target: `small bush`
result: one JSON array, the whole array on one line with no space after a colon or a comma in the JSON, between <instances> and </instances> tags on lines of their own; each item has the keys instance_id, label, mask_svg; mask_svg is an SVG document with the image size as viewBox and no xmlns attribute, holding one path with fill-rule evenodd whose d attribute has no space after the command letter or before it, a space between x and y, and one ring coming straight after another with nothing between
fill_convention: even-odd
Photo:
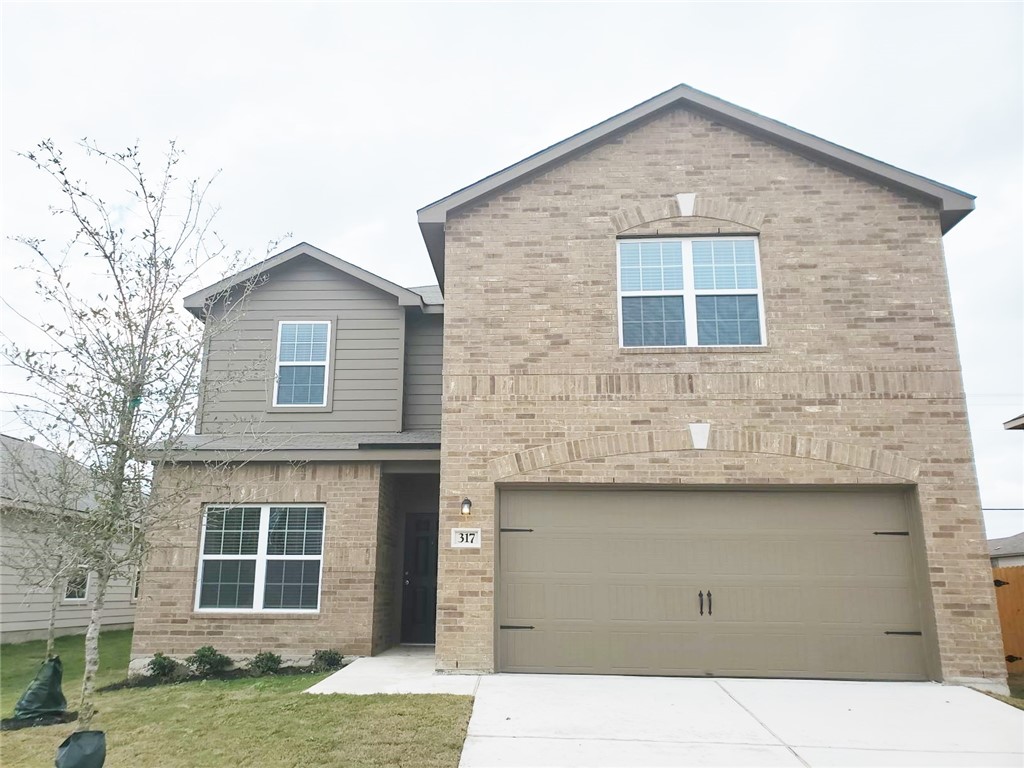
<instances>
[{"instance_id":1,"label":"small bush","mask_svg":"<svg viewBox=\"0 0 1024 768\"><path fill-rule=\"evenodd\" d=\"M247 665L249 670L258 675L270 675L276 673L280 668L282 661L281 656L268 651L263 651L256 654L253 658L249 660Z\"/></svg>"},{"instance_id":2,"label":"small bush","mask_svg":"<svg viewBox=\"0 0 1024 768\"><path fill-rule=\"evenodd\" d=\"M313 654L312 669L315 672L319 672L335 670L341 668L343 664L343 655L340 651L334 650L324 650L315 650Z\"/></svg>"},{"instance_id":3,"label":"small bush","mask_svg":"<svg viewBox=\"0 0 1024 768\"><path fill-rule=\"evenodd\" d=\"M213 646L205 646L200 648L192 655L186 658L186 663L195 674L201 677L209 677L225 671L231 666L232 662L229 657L219 652Z\"/></svg>"},{"instance_id":4,"label":"small bush","mask_svg":"<svg viewBox=\"0 0 1024 768\"><path fill-rule=\"evenodd\" d=\"M179 671L180 665L176 660L158 652L154 656L147 665L147 671L150 676L161 679L169 679L175 676Z\"/></svg>"}]
</instances>

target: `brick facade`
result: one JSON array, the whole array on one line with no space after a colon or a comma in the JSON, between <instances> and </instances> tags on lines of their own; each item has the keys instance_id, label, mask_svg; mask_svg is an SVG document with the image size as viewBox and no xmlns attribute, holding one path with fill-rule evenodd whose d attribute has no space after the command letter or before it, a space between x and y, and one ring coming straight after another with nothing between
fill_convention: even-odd
<instances>
[{"instance_id":1,"label":"brick facade","mask_svg":"<svg viewBox=\"0 0 1024 768\"><path fill-rule=\"evenodd\" d=\"M943 257L938 209L930 203L845 173L677 107L485 201L449 215L445 240L445 353L437 660L441 670L494 670L496 496L501 483L640 483L760 485L915 484L935 618L936 678L1004 685L1005 675ZM768 341L766 348L644 351L618 347L615 240L617 234L716 234L758 231ZM485 530L482 550L452 550L443 545L450 528L466 524L457 511L464 496L473 499L473 524ZM712 424L708 450L692 450L686 426L693 421ZM692 217L680 217L676 195L696 194Z\"/></svg>"},{"instance_id":2,"label":"brick facade","mask_svg":"<svg viewBox=\"0 0 1024 768\"><path fill-rule=\"evenodd\" d=\"M237 658L249 657L262 650L271 650L292 661L307 660L315 649L338 649L348 655L368 655L389 642L393 603L375 597L378 574L392 563L378 563L378 541L386 537L385 555L394 549L395 530L392 484L383 482L380 463L313 462L295 466L284 463L253 463L228 469L206 470L200 464L180 464L161 471L156 489L175 499L168 519L176 523L154 534L138 604L132 653L132 669L138 672L156 651L183 658L206 644ZM323 503L326 509L320 610L317 614L200 612L194 611L202 514L207 503ZM391 513L381 518L379 509Z\"/></svg>"}]
</instances>

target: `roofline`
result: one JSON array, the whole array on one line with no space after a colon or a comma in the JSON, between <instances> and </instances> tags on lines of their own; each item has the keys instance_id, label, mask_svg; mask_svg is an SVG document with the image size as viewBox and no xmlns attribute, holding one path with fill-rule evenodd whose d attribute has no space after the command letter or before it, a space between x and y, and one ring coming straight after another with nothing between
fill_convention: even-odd
<instances>
[{"instance_id":1,"label":"roofline","mask_svg":"<svg viewBox=\"0 0 1024 768\"><path fill-rule=\"evenodd\" d=\"M840 167L925 196L939 203L942 234L947 232L975 208L973 195L864 155L685 85L681 84L432 203L418 210L419 227L443 292L444 281L444 226L450 213L496 191L520 181L523 177L549 167L615 133L625 130L660 111L684 102L770 140Z\"/></svg>"},{"instance_id":2,"label":"roofline","mask_svg":"<svg viewBox=\"0 0 1024 768\"><path fill-rule=\"evenodd\" d=\"M307 243L302 242L268 258L240 272L225 278L216 283L191 294L184 299L184 307L200 320L204 320L212 300L216 300L236 285L257 277L299 256L309 256L329 266L396 297L400 306L413 306L426 313L443 313L443 305L426 304L421 295L396 284Z\"/></svg>"},{"instance_id":3,"label":"roofline","mask_svg":"<svg viewBox=\"0 0 1024 768\"><path fill-rule=\"evenodd\" d=\"M1011 430L1024 430L1024 413L1022 415L1003 423L1004 429Z\"/></svg>"},{"instance_id":4,"label":"roofline","mask_svg":"<svg viewBox=\"0 0 1024 768\"><path fill-rule=\"evenodd\" d=\"M269 462L362 461L440 461L440 447L436 444L426 444L421 447L410 445L402 447L372 447L349 449L288 448L263 450L199 449L176 449L158 455L156 451L147 458L152 462L179 463Z\"/></svg>"}]
</instances>

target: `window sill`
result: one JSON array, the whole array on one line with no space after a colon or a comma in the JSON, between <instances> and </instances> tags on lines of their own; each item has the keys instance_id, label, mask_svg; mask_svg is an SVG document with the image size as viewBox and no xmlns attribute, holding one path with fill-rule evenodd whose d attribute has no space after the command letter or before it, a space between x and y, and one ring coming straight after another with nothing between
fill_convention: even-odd
<instances>
[{"instance_id":1,"label":"window sill","mask_svg":"<svg viewBox=\"0 0 1024 768\"><path fill-rule=\"evenodd\" d=\"M734 345L736 346L694 347L685 346L671 347L619 347L619 353L629 355L670 354L731 354L740 353L744 354L755 353L766 353L772 350L766 346L752 346Z\"/></svg>"},{"instance_id":2,"label":"window sill","mask_svg":"<svg viewBox=\"0 0 1024 768\"><path fill-rule=\"evenodd\" d=\"M266 408L266 413L329 413L333 411L333 405L319 406L277 406L271 405Z\"/></svg>"},{"instance_id":3,"label":"window sill","mask_svg":"<svg viewBox=\"0 0 1024 768\"><path fill-rule=\"evenodd\" d=\"M321 618L321 611L281 610L264 611L260 610L239 610L235 611L215 610L200 610L194 609L190 615L194 619L243 620L253 620L278 619L291 621L298 620L315 620Z\"/></svg>"}]
</instances>

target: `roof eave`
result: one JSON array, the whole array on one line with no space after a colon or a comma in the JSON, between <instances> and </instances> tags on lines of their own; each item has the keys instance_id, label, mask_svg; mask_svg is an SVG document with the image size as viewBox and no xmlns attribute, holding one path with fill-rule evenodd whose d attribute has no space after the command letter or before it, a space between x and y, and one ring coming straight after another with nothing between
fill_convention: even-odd
<instances>
[{"instance_id":1,"label":"roof eave","mask_svg":"<svg viewBox=\"0 0 1024 768\"><path fill-rule=\"evenodd\" d=\"M1011 430L1024 430L1024 414L1019 416L1004 423L1004 429Z\"/></svg>"},{"instance_id":2,"label":"roof eave","mask_svg":"<svg viewBox=\"0 0 1024 768\"><path fill-rule=\"evenodd\" d=\"M230 289L248 280L255 278L300 256L307 256L338 270L364 283L396 297L399 306L409 306L423 310L427 306L420 295L307 243L302 242L248 268L191 294L183 300L185 308L198 319L205 321L209 307Z\"/></svg>"}]
</instances>

